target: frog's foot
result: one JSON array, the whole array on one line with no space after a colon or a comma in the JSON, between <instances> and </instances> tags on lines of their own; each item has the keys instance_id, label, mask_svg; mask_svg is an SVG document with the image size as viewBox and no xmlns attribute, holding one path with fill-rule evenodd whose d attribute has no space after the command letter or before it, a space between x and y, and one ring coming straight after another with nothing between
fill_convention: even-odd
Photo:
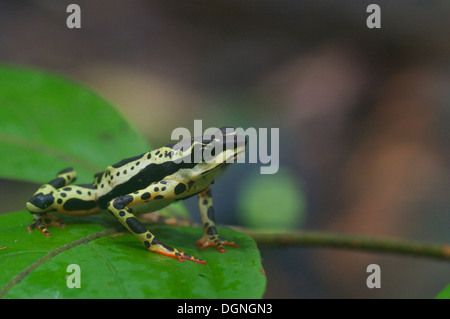
<instances>
[{"instance_id":1,"label":"frog's foot","mask_svg":"<svg viewBox=\"0 0 450 319\"><path fill-rule=\"evenodd\" d=\"M186 252L170 247L160 242L155 244L152 244L148 249L148 250L167 256L175 258L176 258L183 263L185 259L188 260L199 263L203 264L206 262L203 260L195 257L185 253Z\"/></svg>"},{"instance_id":2,"label":"frog's foot","mask_svg":"<svg viewBox=\"0 0 450 319\"><path fill-rule=\"evenodd\" d=\"M49 232L47 227L56 226L61 227L65 227L65 225L61 219L57 217L47 213L43 213L45 214L36 214L32 223L27 229L28 231L32 231L34 228L38 228L45 236L50 236L50 232Z\"/></svg>"},{"instance_id":3,"label":"frog's foot","mask_svg":"<svg viewBox=\"0 0 450 319\"><path fill-rule=\"evenodd\" d=\"M221 253L225 252L225 250L223 246L227 246L238 247L240 246L234 243L235 242L230 242L221 238L220 236L216 234L214 235L210 235L204 234L195 244L200 245L200 249L205 249L206 247L213 246L217 248Z\"/></svg>"}]
</instances>

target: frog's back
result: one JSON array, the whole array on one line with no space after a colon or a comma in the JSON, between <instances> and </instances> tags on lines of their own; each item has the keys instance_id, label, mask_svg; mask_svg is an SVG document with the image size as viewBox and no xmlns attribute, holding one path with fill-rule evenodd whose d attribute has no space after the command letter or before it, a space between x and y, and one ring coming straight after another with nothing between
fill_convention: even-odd
<instances>
[{"instance_id":1,"label":"frog's back","mask_svg":"<svg viewBox=\"0 0 450 319\"><path fill-rule=\"evenodd\" d=\"M160 181L182 169L190 169L196 165L195 163L186 163L185 161L177 162L172 160L173 154L173 150L168 146L156 150L123 160L118 163L108 167L102 174L100 178L94 178L94 183L98 190L98 205L104 210L108 202L114 198L130 194L147 187L152 184Z\"/></svg>"}]
</instances>

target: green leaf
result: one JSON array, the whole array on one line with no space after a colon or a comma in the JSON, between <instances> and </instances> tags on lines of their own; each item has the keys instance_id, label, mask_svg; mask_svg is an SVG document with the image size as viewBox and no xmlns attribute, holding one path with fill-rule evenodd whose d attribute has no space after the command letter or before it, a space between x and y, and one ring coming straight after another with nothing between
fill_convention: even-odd
<instances>
[{"instance_id":1,"label":"green leaf","mask_svg":"<svg viewBox=\"0 0 450 319\"><path fill-rule=\"evenodd\" d=\"M165 225L152 225L148 226L153 233L166 243L175 247L182 247L187 253L207 261L205 265L188 261L182 262L175 259L147 251L144 247L134 236L127 232L117 234L120 230L114 228L117 224L112 217L96 215L83 218L64 216L65 228L51 227L51 236L45 236L38 231L27 232L26 228L31 221L31 215L25 211L0 215L0 281L0 297L7 298L261 298L265 287L265 280L258 251L255 242L247 235L225 228L218 228L219 232L223 237L240 243L238 248L230 247L222 254L212 247L201 251L194 243L203 234L200 227L177 227ZM71 275L66 268L72 264L77 264L80 268L81 288L68 288L66 277Z\"/></svg>"},{"instance_id":2,"label":"green leaf","mask_svg":"<svg viewBox=\"0 0 450 319\"><path fill-rule=\"evenodd\" d=\"M0 176L3 177L43 183L55 177L56 172L70 166L75 166L81 183L92 183L92 175L117 162L124 158L137 155L149 150L149 145L123 118L119 113L104 100L89 90L77 84L50 74L32 70L9 67L0 67L0 147L2 151L0 157Z\"/></svg>"},{"instance_id":3,"label":"green leaf","mask_svg":"<svg viewBox=\"0 0 450 319\"><path fill-rule=\"evenodd\" d=\"M0 215L0 297L13 298L261 298L265 287L265 277L262 273L261 259L255 243L250 237L228 229L219 229L224 238L239 243L240 248L229 248L224 255L211 247L201 252L194 243L202 234L202 229L161 225L154 225L149 227L161 241L207 261L206 265L189 262L184 262L147 251L139 241L129 233L119 236L112 236L119 224L113 217L104 214L84 217L62 216L67 225L65 229L51 228L51 237L44 236L38 231L27 232L26 228L31 222L31 216L27 211ZM57 76L38 71L11 67L0 67L0 170L0 177L42 183L52 180L58 171L67 167L74 167L78 174L80 183L91 183L93 174L122 159L142 153L149 149L147 143L123 117L103 99L80 85ZM81 269L81 288L69 289L66 284L67 268L71 264L78 264ZM187 216L184 206L180 203L164 210L161 214Z\"/></svg>"},{"instance_id":4,"label":"green leaf","mask_svg":"<svg viewBox=\"0 0 450 319\"><path fill-rule=\"evenodd\" d=\"M443 291L440 292L436 297L436 299L450 299L450 284L446 286Z\"/></svg>"}]
</instances>

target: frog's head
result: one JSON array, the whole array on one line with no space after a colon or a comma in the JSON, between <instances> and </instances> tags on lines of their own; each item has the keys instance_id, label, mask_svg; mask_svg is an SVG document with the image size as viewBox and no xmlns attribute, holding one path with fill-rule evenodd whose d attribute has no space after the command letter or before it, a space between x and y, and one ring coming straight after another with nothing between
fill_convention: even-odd
<instances>
[{"instance_id":1,"label":"frog's head","mask_svg":"<svg viewBox=\"0 0 450 319\"><path fill-rule=\"evenodd\" d=\"M223 168L234 162L239 157L244 155L247 141L245 136L237 134L237 131L231 127L224 127L210 135L206 135L183 140L175 144L169 146L174 150L176 155L174 159L191 163L190 168L203 175L207 172L218 171L215 169Z\"/></svg>"},{"instance_id":2,"label":"frog's head","mask_svg":"<svg viewBox=\"0 0 450 319\"><path fill-rule=\"evenodd\" d=\"M219 166L235 162L237 158L242 156L245 152L246 145L247 141L245 136L237 134L237 131L231 127L223 127L216 132L217 133L211 135L210 138L206 136L203 137L202 142L203 162L213 164L213 166Z\"/></svg>"},{"instance_id":3,"label":"frog's head","mask_svg":"<svg viewBox=\"0 0 450 319\"><path fill-rule=\"evenodd\" d=\"M202 136L201 146L202 158L201 162L197 164L195 170L202 176L208 175L213 179L238 158L244 155L247 141L245 136L237 134L237 131L231 127L223 127L215 133L210 136Z\"/></svg>"}]
</instances>

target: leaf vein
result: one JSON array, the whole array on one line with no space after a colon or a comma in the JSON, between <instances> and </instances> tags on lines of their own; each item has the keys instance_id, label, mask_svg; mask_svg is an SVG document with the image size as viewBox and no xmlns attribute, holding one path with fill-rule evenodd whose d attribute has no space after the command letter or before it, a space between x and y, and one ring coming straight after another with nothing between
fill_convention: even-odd
<instances>
[{"instance_id":1,"label":"leaf vein","mask_svg":"<svg viewBox=\"0 0 450 319\"><path fill-rule=\"evenodd\" d=\"M114 227L113 227L91 235L87 236L64 245L51 251L46 255L36 261L26 268L5 285L0 291L0 298L2 298L11 288L17 284L22 280L32 271L40 265L46 261L61 253L79 245L83 244L98 238L106 236L118 230Z\"/></svg>"},{"instance_id":2,"label":"leaf vein","mask_svg":"<svg viewBox=\"0 0 450 319\"><path fill-rule=\"evenodd\" d=\"M113 276L117 281L119 285L119 288L122 293L125 297L126 298L128 298L128 295L126 291L122 281L110 260L105 256L96 248L95 247L88 244L86 245L93 250L97 254L101 257L107 266L110 270Z\"/></svg>"}]
</instances>

